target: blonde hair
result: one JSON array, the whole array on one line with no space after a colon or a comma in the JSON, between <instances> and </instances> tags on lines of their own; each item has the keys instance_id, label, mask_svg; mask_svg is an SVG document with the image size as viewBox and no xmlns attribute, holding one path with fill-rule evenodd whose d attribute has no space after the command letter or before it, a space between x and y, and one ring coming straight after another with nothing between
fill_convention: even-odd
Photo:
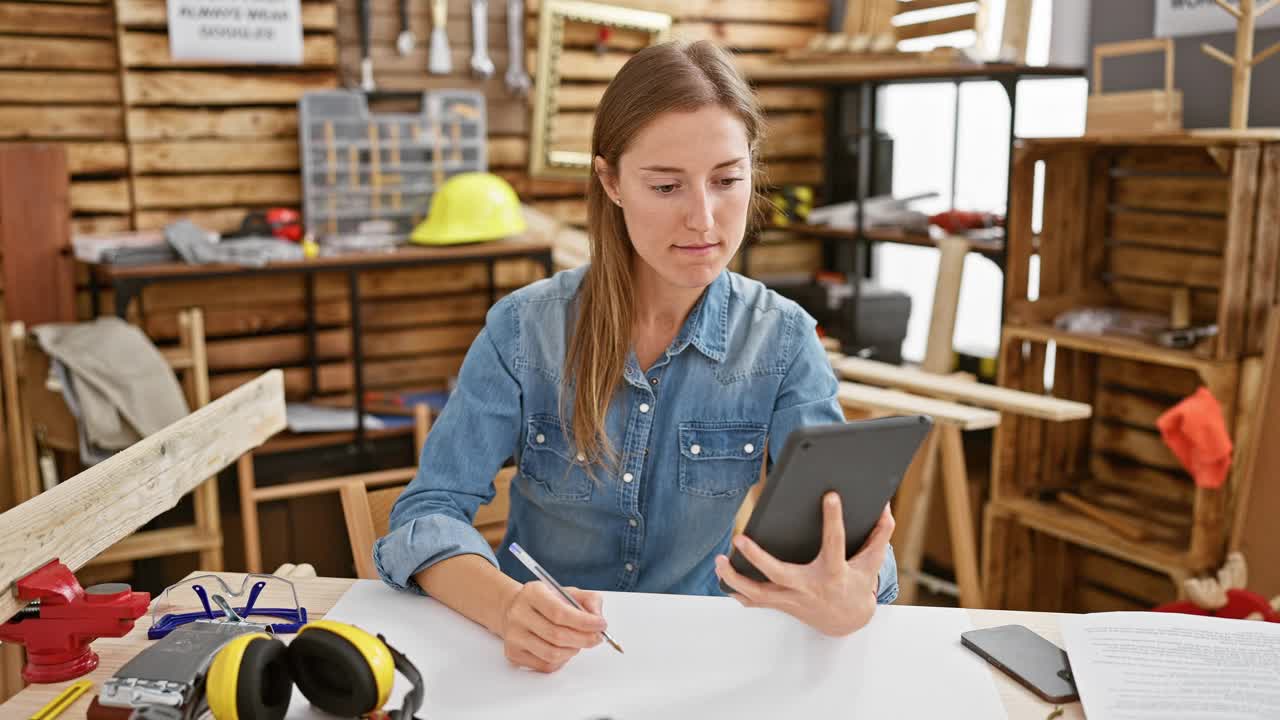
<instances>
[{"instance_id":1,"label":"blonde hair","mask_svg":"<svg viewBox=\"0 0 1280 720\"><path fill-rule=\"evenodd\" d=\"M586 457L589 467L605 461L615 465L618 457L608 438L605 425L609 406L623 376L632 338L633 249L622 211L606 193L593 161L587 194L587 219L591 258L578 294L575 327L568 346L565 376L561 394L562 419L567 386L573 383L572 432L576 451ZM731 55L710 41L674 41L651 46L634 55L610 82L597 109L592 137L592 157L602 157L612 173L617 171L619 160L639 131L664 112L691 112L709 106L720 106L737 115L745 126L753 169L756 196L752 216L757 219L763 174L758 151L764 130L764 120L755 95L733 65Z\"/></svg>"}]
</instances>

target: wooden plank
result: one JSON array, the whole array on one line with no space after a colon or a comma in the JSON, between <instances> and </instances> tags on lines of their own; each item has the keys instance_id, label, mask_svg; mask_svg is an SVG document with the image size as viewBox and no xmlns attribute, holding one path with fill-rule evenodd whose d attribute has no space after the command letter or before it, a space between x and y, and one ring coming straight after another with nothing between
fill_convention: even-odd
<instances>
[{"instance_id":1,"label":"wooden plank","mask_svg":"<svg viewBox=\"0 0 1280 720\"><path fill-rule=\"evenodd\" d=\"M1151 177L1132 176L1114 178L1114 203L1126 208L1206 213L1222 215L1227 213L1230 186L1226 178L1206 177Z\"/></svg>"},{"instance_id":2,"label":"wooden plank","mask_svg":"<svg viewBox=\"0 0 1280 720\"><path fill-rule=\"evenodd\" d=\"M162 140L199 140L212 139L243 140L276 138L296 140L298 129L296 108L234 108L221 110L201 109L158 109L130 109L128 113L129 138L133 141Z\"/></svg>"},{"instance_id":3,"label":"wooden plank","mask_svg":"<svg viewBox=\"0 0 1280 720\"><path fill-rule=\"evenodd\" d=\"M1046 161L1042 229L1041 234L1040 293L1042 297L1051 297L1060 293L1074 291L1080 287L1081 269L1079 260L1084 254L1086 219L1080 208L1087 207L1088 193L1087 174L1090 168L1090 157L1084 152L1061 152Z\"/></svg>"},{"instance_id":4,"label":"wooden plank","mask_svg":"<svg viewBox=\"0 0 1280 720\"><path fill-rule=\"evenodd\" d=\"M76 180L71 183L70 192L70 204L73 212L92 213L127 213L132 209L129 192L129 181L125 179L117 180Z\"/></svg>"},{"instance_id":5,"label":"wooden plank","mask_svg":"<svg viewBox=\"0 0 1280 720\"><path fill-rule=\"evenodd\" d=\"M132 165L134 173L186 173L276 170L297 170L300 162L298 140L256 140L222 141L213 140L132 144Z\"/></svg>"},{"instance_id":6,"label":"wooden plank","mask_svg":"<svg viewBox=\"0 0 1280 720\"><path fill-rule=\"evenodd\" d=\"M1163 365L1133 361L1128 359L1100 356L1097 361L1098 383L1118 385L1131 389L1148 392L1175 399L1181 399L1194 393L1201 383L1195 373L1185 369L1167 367Z\"/></svg>"},{"instance_id":7,"label":"wooden plank","mask_svg":"<svg viewBox=\"0 0 1280 720\"><path fill-rule=\"evenodd\" d=\"M754 88L758 101L767 114L790 111L822 111L826 104L826 97L822 90L814 88L775 86L763 86ZM557 90L556 97L557 105L560 110L593 110L600 104L606 85L602 83L564 83Z\"/></svg>"},{"instance_id":8,"label":"wooden plank","mask_svg":"<svg viewBox=\"0 0 1280 720\"><path fill-rule=\"evenodd\" d=\"M908 40L976 29L977 19L977 13L972 12L939 19L895 26L895 34L899 41Z\"/></svg>"},{"instance_id":9,"label":"wooden plank","mask_svg":"<svg viewBox=\"0 0 1280 720\"><path fill-rule=\"evenodd\" d=\"M965 4L974 0L900 0L894 14L901 14L915 12L926 9L930 9Z\"/></svg>"},{"instance_id":10,"label":"wooden plank","mask_svg":"<svg viewBox=\"0 0 1280 720\"><path fill-rule=\"evenodd\" d=\"M773 274L802 273L812 273L822 268L822 246L819 240L804 240L794 242L770 242L752 246L749 251L748 274L753 277L761 277ZM730 262L730 269L740 273L744 255L740 251Z\"/></svg>"},{"instance_id":11,"label":"wooden plank","mask_svg":"<svg viewBox=\"0 0 1280 720\"><path fill-rule=\"evenodd\" d=\"M1110 168L1114 160L1113 153L1107 150L1094 151L1088 167L1087 213L1086 230L1082 242L1081 261L1075 276L1083 288L1092 291L1101 285L1105 269L1106 255L1105 239L1115 233L1112 214L1108 211L1111 188Z\"/></svg>"},{"instance_id":12,"label":"wooden plank","mask_svg":"<svg viewBox=\"0 0 1280 720\"><path fill-rule=\"evenodd\" d=\"M829 3L816 0L633 0L627 7L671 14L675 19L709 19L793 23L825 24L829 11ZM526 11L535 15L539 9L539 0L527 0Z\"/></svg>"},{"instance_id":13,"label":"wooden plank","mask_svg":"<svg viewBox=\"0 0 1280 720\"><path fill-rule=\"evenodd\" d=\"M1254 223L1258 207L1258 192L1260 151L1257 145L1245 145L1235 149L1233 154L1229 204L1227 212L1227 236L1223 259L1223 271L1225 275L1221 283L1216 344L1218 358L1236 358L1244 351L1248 320L1251 316L1249 286L1255 227ZM1274 267L1262 272L1275 273Z\"/></svg>"},{"instance_id":14,"label":"wooden plank","mask_svg":"<svg viewBox=\"0 0 1280 720\"><path fill-rule=\"evenodd\" d=\"M124 32L120 38L120 55L125 67L152 68L193 67L223 67L236 64L223 61L178 60L171 57L168 33L140 32ZM293 65L288 67L330 68L337 64L337 39L331 34L308 34L303 36L303 53L301 66Z\"/></svg>"},{"instance_id":15,"label":"wooden plank","mask_svg":"<svg viewBox=\"0 0 1280 720\"><path fill-rule=\"evenodd\" d=\"M1116 245L1109 250L1108 268L1113 276L1183 286L1210 288L1220 287L1224 280L1224 259L1218 256L1171 251L1142 247Z\"/></svg>"},{"instance_id":16,"label":"wooden plank","mask_svg":"<svg viewBox=\"0 0 1280 720\"><path fill-rule=\"evenodd\" d=\"M233 72L162 71L145 73L137 72L126 74L124 79L125 101L133 105L208 105L295 104L306 92L335 88L336 78L333 73L327 71L266 73L245 71Z\"/></svg>"},{"instance_id":17,"label":"wooden plank","mask_svg":"<svg viewBox=\"0 0 1280 720\"><path fill-rule=\"evenodd\" d=\"M53 3L9 2L0 2L0 33L11 33L17 35L38 35L92 37L110 38L114 36L112 13L110 5L90 6L62 5ZM7 37L3 42L9 42Z\"/></svg>"},{"instance_id":18,"label":"wooden plank","mask_svg":"<svg viewBox=\"0 0 1280 720\"><path fill-rule=\"evenodd\" d=\"M308 360L306 335L302 333L222 340L212 339L207 342L208 363L211 371L218 372L229 370L265 368L304 364ZM346 359L350 357L350 333L342 328L317 331L315 355L318 360Z\"/></svg>"},{"instance_id":19,"label":"wooden plank","mask_svg":"<svg viewBox=\"0 0 1280 720\"><path fill-rule=\"evenodd\" d=\"M1264 441L1280 419L1280 310L1272 310L1264 342L1265 352L1256 376L1256 411L1249 421L1250 440L1241 454L1232 481L1236 489L1230 548L1244 553L1254 563L1250 570L1250 588L1269 597L1280 594L1280 569L1275 562L1258 561L1271 556L1280 536L1273 509L1280 506L1280 484L1274 480L1280 473L1280 443ZM1247 389L1242 382L1242 393Z\"/></svg>"},{"instance_id":20,"label":"wooden plank","mask_svg":"<svg viewBox=\"0 0 1280 720\"><path fill-rule=\"evenodd\" d=\"M373 359L394 357L424 353L437 353L446 351L467 350L478 334L482 326L474 324L435 327L404 329L391 332L370 333L364 340L364 348L366 357Z\"/></svg>"},{"instance_id":21,"label":"wooden plank","mask_svg":"<svg viewBox=\"0 0 1280 720\"><path fill-rule=\"evenodd\" d=\"M1227 224L1224 219L1217 218L1122 210L1117 210L1112 214L1111 239L1117 242L1217 254L1221 254L1226 242Z\"/></svg>"},{"instance_id":22,"label":"wooden plank","mask_svg":"<svg viewBox=\"0 0 1280 720\"><path fill-rule=\"evenodd\" d=\"M774 160L764 164L766 186L776 187L788 184L796 184L819 185L824 181L824 172L821 160L781 161Z\"/></svg>"},{"instance_id":23,"label":"wooden plank","mask_svg":"<svg viewBox=\"0 0 1280 720\"><path fill-rule=\"evenodd\" d=\"M1195 487L1193 481L1187 476L1140 465L1096 453L1090 457L1090 472L1095 481L1102 486L1121 490L1128 494L1170 504L1175 504L1190 510L1194 500Z\"/></svg>"},{"instance_id":24,"label":"wooden plank","mask_svg":"<svg viewBox=\"0 0 1280 720\"><path fill-rule=\"evenodd\" d=\"M1098 388L1093 404L1095 416L1099 419L1108 419L1142 427L1156 432L1156 419L1171 407L1169 403L1153 399L1148 396L1128 392L1112 387Z\"/></svg>"},{"instance_id":25,"label":"wooden plank","mask_svg":"<svg viewBox=\"0 0 1280 720\"><path fill-rule=\"evenodd\" d=\"M1139 146L1125 148L1116 154L1115 168L1123 173L1142 174L1190 174L1223 177L1223 171L1205 148Z\"/></svg>"},{"instance_id":26,"label":"wooden plank","mask_svg":"<svg viewBox=\"0 0 1280 720\"><path fill-rule=\"evenodd\" d=\"M123 137L122 113L119 108L98 106L12 106L0 108L0 140L26 140L117 139Z\"/></svg>"},{"instance_id":27,"label":"wooden plank","mask_svg":"<svg viewBox=\"0 0 1280 720\"><path fill-rule=\"evenodd\" d=\"M1226 369L1221 361L1207 360L1190 351L1166 348L1139 339L1122 336L1102 336L1061 331L1044 324L1019 324L1007 323L1002 331L1003 335L1024 340L1043 342L1055 342L1059 346L1126 359L1162 364L1177 368L1185 368L1207 374L1222 372Z\"/></svg>"},{"instance_id":28,"label":"wooden plank","mask_svg":"<svg viewBox=\"0 0 1280 720\"><path fill-rule=\"evenodd\" d=\"M1183 471L1182 466L1157 432L1141 430L1107 422L1098 421L1093 424L1092 445L1095 452L1107 452L1117 456L1127 457L1144 464L1174 472Z\"/></svg>"},{"instance_id":29,"label":"wooden plank","mask_svg":"<svg viewBox=\"0 0 1280 720\"><path fill-rule=\"evenodd\" d=\"M131 28L166 28L168 23L166 0L117 0L116 5L117 21L121 26ZM333 2L314 2L309 0L301 3L301 19L304 30L332 30L336 27L337 5Z\"/></svg>"},{"instance_id":30,"label":"wooden plank","mask_svg":"<svg viewBox=\"0 0 1280 720\"><path fill-rule=\"evenodd\" d=\"M127 146L123 143L85 143L71 142L63 144L67 151L67 159L68 170L71 174L112 173L122 173L128 170Z\"/></svg>"},{"instance_id":31,"label":"wooden plank","mask_svg":"<svg viewBox=\"0 0 1280 720\"><path fill-rule=\"evenodd\" d=\"M72 217L71 222L72 235L85 234L101 234L131 230L131 223L128 215L102 215L100 216L90 216Z\"/></svg>"},{"instance_id":32,"label":"wooden plank","mask_svg":"<svg viewBox=\"0 0 1280 720\"><path fill-rule=\"evenodd\" d=\"M119 83L114 72L49 72L27 71L0 71L0 103L29 103L33 104L62 103L118 103L120 99Z\"/></svg>"},{"instance_id":33,"label":"wooden plank","mask_svg":"<svg viewBox=\"0 0 1280 720\"><path fill-rule=\"evenodd\" d=\"M1005 306L1011 306L1028 298L1030 257L1033 251L1032 222L1035 187L1035 168L1038 156L1025 147L1013 147L1014 157L1009 181L1011 189L1006 252L1007 256Z\"/></svg>"},{"instance_id":34,"label":"wooden plank","mask_svg":"<svg viewBox=\"0 0 1280 720\"><path fill-rule=\"evenodd\" d=\"M1248 354L1261 354L1265 352L1268 314L1273 304L1279 301L1280 275L1280 144L1274 143L1265 146L1260 162L1260 182L1252 264L1253 274L1250 282L1246 339L1243 351Z\"/></svg>"},{"instance_id":35,"label":"wooden plank","mask_svg":"<svg viewBox=\"0 0 1280 720\"><path fill-rule=\"evenodd\" d=\"M1102 527L1095 521L1076 512L1054 504L1015 499L1000 502L1001 506L1012 511L1022 523L1034 529L1091 549L1124 559L1144 567L1170 572L1183 572L1187 569L1184 554L1166 543L1157 541L1136 542L1124 538Z\"/></svg>"},{"instance_id":36,"label":"wooden plank","mask_svg":"<svg viewBox=\"0 0 1280 720\"><path fill-rule=\"evenodd\" d=\"M70 70L110 70L117 68L117 58L114 43L110 40L88 39L72 39L20 36L5 36L0 44L0 68L43 70L65 69Z\"/></svg>"},{"instance_id":37,"label":"wooden plank","mask_svg":"<svg viewBox=\"0 0 1280 720\"><path fill-rule=\"evenodd\" d=\"M954 424L964 430L984 429L998 426L1000 415L991 411L897 391L843 381L839 383L838 396L841 404L899 415L925 414L933 418L936 423Z\"/></svg>"},{"instance_id":38,"label":"wooden plank","mask_svg":"<svg viewBox=\"0 0 1280 720\"><path fill-rule=\"evenodd\" d=\"M135 230L160 230L172 222L183 219L187 219L205 229L218 232L226 232L238 229L247 213L254 208L239 207L233 208L166 210L140 210L135 213L134 220Z\"/></svg>"},{"instance_id":39,"label":"wooden plank","mask_svg":"<svg viewBox=\"0 0 1280 720\"><path fill-rule=\"evenodd\" d=\"M1112 292L1123 306L1146 310L1163 314L1169 313L1173 303L1173 295L1174 287L1153 284L1141 281L1113 280L1108 283ZM1196 323L1210 323L1215 321L1218 307L1218 291L1211 289L1197 288L1191 290L1192 321Z\"/></svg>"},{"instance_id":40,"label":"wooden plank","mask_svg":"<svg viewBox=\"0 0 1280 720\"><path fill-rule=\"evenodd\" d=\"M1005 387L995 387L881 362L852 357L847 357L834 364L838 374L845 379L871 384L897 388L910 392L986 407L1006 413L1011 413L1053 421L1077 420L1090 417L1091 409L1087 404L1027 393Z\"/></svg>"},{"instance_id":41,"label":"wooden plank","mask_svg":"<svg viewBox=\"0 0 1280 720\"><path fill-rule=\"evenodd\" d=\"M134 182L135 201L138 208L216 207L222 205L272 205L279 204L296 206L300 199L300 182L297 174L229 174L225 175L194 175L175 177L137 177Z\"/></svg>"},{"instance_id":42,"label":"wooden plank","mask_svg":"<svg viewBox=\"0 0 1280 720\"><path fill-rule=\"evenodd\" d=\"M73 571L168 508L172 508L185 493L286 426L280 373L274 370L98 464L0 516L0 537L6 538L0 549L0 584L7 586L57 557ZM0 617L10 617L21 607L15 596L7 593L0 597Z\"/></svg>"}]
</instances>

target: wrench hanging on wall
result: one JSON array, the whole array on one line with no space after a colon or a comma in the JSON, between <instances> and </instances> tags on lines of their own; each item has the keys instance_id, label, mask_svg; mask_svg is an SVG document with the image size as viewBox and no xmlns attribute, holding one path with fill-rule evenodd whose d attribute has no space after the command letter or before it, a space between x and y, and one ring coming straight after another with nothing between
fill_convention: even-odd
<instances>
[{"instance_id":1,"label":"wrench hanging on wall","mask_svg":"<svg viewBox=\"0 0 1280 720\"><path fill-rule=\"evenodd\" d=\"M488 53L487 44L487 18L488 0L471 0L473 54L470 62L473 73L483 79L489 78L494 72L494 65Z\"/></svg>"},{"instance_id":2,"label":"wrench hanging on wall","mask_svg":"<svg viewBox=\"0 0 1280 720\"><path fill-rule=\"evenodd\" d=\"M447 0L431 0L432 20L433 25L430 38L428 70L431 74L446 75L452 71L451 53L446 32L447 14Z\"/></svg>"},{"instance_id":3,"label":"wrench hanging on wall","mask_svg":"<svg viewBox=\"0 0 1280 720\"><path fill-rule=\"evenodd\" d=\"M509 61L507 70L505 74L505 83L509 91L515 95L522 96L527 94L531 86L531 80L524 67L525 12L523 0L508 0L508 15L507 22L509 53Z\"/></svg>"}]
</instances>

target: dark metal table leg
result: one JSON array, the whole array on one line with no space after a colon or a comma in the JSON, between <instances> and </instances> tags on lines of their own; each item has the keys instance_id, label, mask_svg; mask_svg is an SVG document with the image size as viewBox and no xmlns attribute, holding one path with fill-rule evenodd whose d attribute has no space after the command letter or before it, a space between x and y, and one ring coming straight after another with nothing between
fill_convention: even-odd
<instances>
[{"instance_id":1,"label":"dark metal table leg","mask_svg":"<svg viewBox=\"0 0 1280 720\"><path fill-rule=\"evenodd\" d=\"M318 370L315 295L315 278L314 273L304 273L304 300L306 311L306 351L309 364L310 394L313 398L318 392Z\"/></svg>"},{"instance_id":2,"label":"dark metal table leg","mask_svg":"<svg viewBox=\"0 0 1280 720\"><path fill-rule=\"evenodd\" d=\"M361 303L359 284L359 272L353 269L348 271L348 284L351 331L351 350L355 396L354 404L356 415L356 430L355 439L357 447L361 450L365 450L365 427L364 423L365 401L363 370Z\"/></svg>"}]
</instances>

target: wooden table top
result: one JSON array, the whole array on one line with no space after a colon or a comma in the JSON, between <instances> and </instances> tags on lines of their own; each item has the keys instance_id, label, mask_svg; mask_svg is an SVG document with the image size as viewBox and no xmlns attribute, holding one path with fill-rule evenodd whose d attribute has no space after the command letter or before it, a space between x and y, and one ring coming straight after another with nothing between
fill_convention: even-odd
<instances>
[{"instance_id":1,"label":"wooden table top","mask_svg":"<svg viewBox=\"0 0 1280 720\"><path fill-rule=\"evenodd\" d=\"M444 246L402 245L389 252L355 252L298 260L272 262L259 268L224 263L198 264L175 262L135 265L100 263L88 263L99 276L107 281L137 279L179 278L187 276L229 273L301 271L385 266L408 262L483 260L532 255L553 250L549 242L526 237L503 240Z\"/></svg>"},{"instance_id":2,"label":"wooden table top","mask_svg":"<svg viewBox=\"0 0 1280 720\"><path fill-rule=\"evenodd\" d=\"M59 720L77 720L86 716L87 709L102 683L120 667L150 643L146 638L146 628L150 626L149 616L140 619L131 633L122 638L101 638L92 645L100 657L99 667L84 678L93 682L96 688L76 701L69 710L59 716ZM969 615L975 628L1021 623L1061 647L1062 643L1057 614L1045 613L987 610L970 610ZM347 578L307 578L293 581L298 593L300 603L308 609L309 620L321 619L355 581ZM1011 720L1044 720L1055 707L1041 700L993 667L992 672L998 692ZM30 717L73 681L55 684L29 686L0 707L0 717ZM1079 702L1067 705L1061 720L1084 720ZM235 573L218 573L234 588L243 576Z\"/></svg>"}]
</instances>

